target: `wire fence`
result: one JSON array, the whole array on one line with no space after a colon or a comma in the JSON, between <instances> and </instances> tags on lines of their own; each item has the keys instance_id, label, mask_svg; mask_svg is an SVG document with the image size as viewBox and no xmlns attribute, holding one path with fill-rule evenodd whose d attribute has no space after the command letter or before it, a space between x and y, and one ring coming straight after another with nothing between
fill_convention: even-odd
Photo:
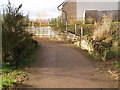
<instances>
[{"instance_id":1,"label":"wire fence","mask_svg":"<svg viewBox=\"0 0 120 90\"><path fill-rule=\"evenodd\" d=\"M57 32L53 31L51 27L50 26L42 27L36 27L32 26L30 27L29 27L25 30L27 31L35 36L40 37L54 38L58 38L58 36Z\"/></svg>"}]
</instances>

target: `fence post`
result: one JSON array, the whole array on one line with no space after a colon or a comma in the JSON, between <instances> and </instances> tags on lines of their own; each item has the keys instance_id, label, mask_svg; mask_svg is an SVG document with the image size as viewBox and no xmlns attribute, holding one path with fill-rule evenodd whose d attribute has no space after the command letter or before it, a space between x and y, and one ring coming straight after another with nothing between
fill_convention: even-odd
<instances>
[{"instance_id":1,"label":"fence post","mask_svg":"<svg viewBox=\"0 0 120 90\"><path fill-rule=\"evenodd\" d=\"M81 27L81 37L83 37L83 27Z\"/></svg>"},{"instance_id":2,"label":"fence post","mask_svg":"<svg viewBox=\"0 0 120 90\"><path fill-rule=\"evenodd\" d=\"M44 27L41 27L43 31L43 37L44 35Z\"/></svg>"},{"instance_id":3,"label":"fence post","mask_svg":"<svg viewBox=\"0 0 120 90\"><path fill-rule=\"evenodd\" d=\"M83 36L83 27L81 27L81 40Z\"/></svg>"},{"instance_id":4,"label":"fence post","mask_svg":"<svg viewBox=\"0 0 120 90\"><path fill-rule=\"evenodd\" d=\"M77 34L77 26L75 22L75 37Z\"/></svg>"},{"instance_id":5,"label":"fence post","mask_svg":"<svg viewBox=\"0 0 120 90\"><path fill-rule=\"evenodd\" d=\"M68 24L66 20L66 32L68 28L67 27Z\"/></svg>"},{"instance_id":6,"label":"fence post","mask_svg":"<svg viewBox=\"0 0 120 90\"><path fill-rule=\"evenodd\" d=\"M58 27L58 17L57 19L57 29Z\"/></svg>"},{"instance_id":7,"label":"fence post","mask_svg":"<svg viewBox=\"0 0 120 90\"><path fill-rule=\"evenodd\" d=\"M49 37L51 38L51 30L49 28L49 34L50 36Z\"/></svg>"}]
</instances>

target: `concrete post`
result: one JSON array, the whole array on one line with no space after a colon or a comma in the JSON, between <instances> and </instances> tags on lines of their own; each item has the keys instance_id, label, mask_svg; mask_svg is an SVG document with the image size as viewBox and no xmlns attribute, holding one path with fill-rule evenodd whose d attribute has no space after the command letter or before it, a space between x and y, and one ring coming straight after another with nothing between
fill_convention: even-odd
<instances>
[{"instance_id":1,"label":"concrete post","mask_svg":"<svg viewBox=\"0 0 120 90\"><path fill-rule=\"evenodd\" d=\"M66 31L68 31L67 24L68 26L67 20L66 22Z\"/></svg>"},{"instance_id":2,"label":"concrete post","mask_svg":"<svg viewBox=\"0 0 120 90\"><path fill-rule=\"evenodd\" d=\"M83 35L83 27L81 27L81 38Z\"/></svg>"}]
</instances>

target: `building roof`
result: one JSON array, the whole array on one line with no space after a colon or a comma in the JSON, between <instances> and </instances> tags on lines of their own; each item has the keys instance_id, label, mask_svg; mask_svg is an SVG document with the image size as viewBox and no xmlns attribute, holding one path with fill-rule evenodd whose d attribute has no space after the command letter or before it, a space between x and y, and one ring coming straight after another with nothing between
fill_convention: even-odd
<instances>
[{"instance_id":1,"label":"building roof","mask_svg":"<svg viewBox=\"0 0 120 90\"><path fill-rule=\"evenodd\" d=\"M59 9L59 7L65 4L65 2L66 4L68 0L66 0L60 4L57 8Z\"/></svg>"}]
</instances>

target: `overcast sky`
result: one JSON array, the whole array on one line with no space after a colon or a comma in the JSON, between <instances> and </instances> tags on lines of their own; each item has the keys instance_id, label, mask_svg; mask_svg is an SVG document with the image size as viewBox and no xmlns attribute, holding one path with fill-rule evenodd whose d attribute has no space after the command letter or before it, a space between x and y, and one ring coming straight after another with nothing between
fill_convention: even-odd
<instances>
[{"instance_id":1,"label":"overcast sky","mask_svg":"<svg viewBox=\"0 0 120 90\"><path fill-rule=\"evenodd\" d=\"M60 14L61 13L57 10L57 6L61 4L64 0L10 0L12 3L13 4L16 6L20 5L22 3L23 4L22 11L25 13L23 14L28 14L29 12L30 18L39 18L37 17L41 18L39 17L46 18L54 18L59 16ZM4 6L3 5L3 4L7 4L7 0L0 0L0 5ZM0 6L1 7L0 10L3 8Z\"/></svg>"},{"instance_id":2,"label":"overcast sky","mask_svg":"<svg viewBox=\"0 0 120 90\"><path fill-rule=\"evenodd\" d=\"M61 13L57 10L57 6L59 5L64 1L66 0L10 0L12 3L13 4L16 6L20 5L21 3L23 4L22 11L25 13L23 14L27 14L29 13L30 18L34 19L39 17L40 19L40 17L44 18L42 17L47 18L54 18L59 16L60 14ZM7 0L0 0L0 10L2 10L3 5L7 4ZM120 0L91 0L91 1L96 2L94 1L109 2L113 2L118 1ZM90 1L90 0L79 0L77 1L81 1L85 2L86 1L86 2Z\"/></svg>"}]
</instances>

